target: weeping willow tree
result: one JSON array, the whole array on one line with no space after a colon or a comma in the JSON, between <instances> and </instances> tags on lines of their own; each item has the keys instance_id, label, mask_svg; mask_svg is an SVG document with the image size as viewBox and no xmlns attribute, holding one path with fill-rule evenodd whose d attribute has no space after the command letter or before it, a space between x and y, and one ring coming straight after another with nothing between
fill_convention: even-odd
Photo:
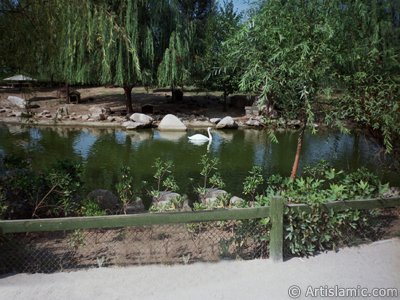
<instances>
[{"instance_id":1,"label":"weeping willow tree","mask_svg":"<svg viewBox=\"0 0 400 300\"><path fill-rule=\"evenodd\" d=\"M159 30L159 26L155 29L153 19L157 17L167 3L163 1L142 1L138 0L118 1L80 1L75 0L67 2L58 0L58 12L65 23L59 37L64 43L60 49L59 61L66 80L71 83L86 83L115 84L123 87L126 97L126 109L129 114L133 112L131 96L132 87L136 84L148 84L152 81L155 70L155 41L154 30Z\"/></svg>"},{"instance_id":2,"label":"weeping willow tree","mask_svg":"<svg viewBox=\"0 0 400 300\"><path fill-rule=\"evenodd\" d=\"M171 35L170 39L169 46L165 51L163 59L158 68L158 82L160 86L170 86L172 93L173 99L176 100L176 88L179 87L183 88L184 84L187 82L190 77L190 54L189 43L186 39L181 36L179 32L174 31Z\"/></svg>"},{"instance_id":3,"label":"weeping willow tree","mask_svg":"<svg viewBox=\"0 0 400 300\"><path fill-rule=\"evenodd\" d=\"M29 74L34 76L39 79L50 79L58 77L58 71L55 57L58 55L58 45L57 34L60 28L55 12L55 3L51 1L39 0L35 1L31 0L23 0L17 1L5 0L0 2L0 72L9 75L17 73Z\"/></svg>"},{"instance_id":4,"label":"weeping willow tree","mask_svg":"<svg viewBox=\"0 0 400 300\"><path fill-rule=\"evenodd\" d=\"M171 17L174 21L173 28L169 38L168 45L163 54L159 65L157 75L159 86L167 86L171 88L173 99L179 98L177 97L183 93L178 88L183 89L184 85L195 83L199 78L203 79L204 75L200 73L201 67L200 62L207 46L205 27L209 20L213 15L216 6L214 0L175 0L170 1L171 7Z\"/></svg>"},{"instance_id":5,"label":"weeping willow tree","mask_svg":"<svg viewBox=\"0 0 400 300\"><path fill-rule=\"evenodd\" d=\"M57 0L22 0L18 1L6 0L1 5L9 10L5 19L0 13L0 29L6 38L0 46L2 58L9 56L13 58L4 62L4 66L10 66L14 69L29 71L31 75L45 79L52 79L70 84L115 84L123 87L126 97L126 108L128 113L133 112L131 96L133 86L138 84L149 85L155 83L158 76L161 83L174 87L183 85L190 77L196 55L201 49L198 39L202 22L214 1L210 0L73 0L69 1ZM18 12L19 19L13 19L14 12ZM6 27L12 28L8 33Z\"/></svg>"},{"instance_id":6,"label":"weeping willow tree","mask_svg":"<svg viewBox=\"0 0 400 300\"><path fill-rule=\"evenodd\" d=\"M349 1L331 0L312 0L308 1L286 0L268 0L263 3L259 12L246 23L228 42L231 49L229 57L241 70L239 88L245 92L258 94L261 102L280 111L285 118L290 119L297 118L302 120L304 125L299 135L297 150L291 176L296 176L305 128L316 120L320 121L347 132L344 122L350 120L379 132L388 151L392 151L392 141L400 137L400 120L398 96L400 91L399 70L400 37L399 30L399 2L392 0Z\"/></svg>"}]
</instances>

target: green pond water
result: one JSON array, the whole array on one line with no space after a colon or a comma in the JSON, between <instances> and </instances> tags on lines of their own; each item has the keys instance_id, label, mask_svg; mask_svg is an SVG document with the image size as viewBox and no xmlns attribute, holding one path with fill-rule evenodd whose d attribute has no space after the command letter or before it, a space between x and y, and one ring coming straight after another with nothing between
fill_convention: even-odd
<instances>
[{"instance_id":1,"label":"green pond water","mask_svg":"<svg viewBox=\"0 0 400 300\"><path fill-rule=\"evenodd\" d=\"M85 163L84 181L88 191L98 188L114 190L120 168L127 165L131 167L136 190L143 195L154 183L152 166L156 158L174 161L174 175L183 193L191 194L194 188L200 184L200 157L207 152L210 157L218 157L220 161L220 172L226 184L226 190L232 194L241 195L244 179L253 165L262 166L264 175L278 174L289 176L295 153L298 133L293 131L277 132L278 144L271 143L265 131L251 130L213 131L213 140L211 144L194 145L188 141L188 136L197 133L207 134L205 130L190 130L186 133L168 132L160 132L156 130L147 130L130 132L114 129L102 129L51 127L26 127L6 125L0 125L0 155L12 154L30 159L35 169L44 169L56 161L62 159L71 159ZM346 135L336 132L320 130L317 134L306 133L300 161L300 172L305 165L315 164L322 159L326 160L335 168L350 171L363 166L374 172L384 181L399 186L400 180L398 175L399 163L390 157L383 155L378 146L361 133Z\"/></svg>"}]
</instances>

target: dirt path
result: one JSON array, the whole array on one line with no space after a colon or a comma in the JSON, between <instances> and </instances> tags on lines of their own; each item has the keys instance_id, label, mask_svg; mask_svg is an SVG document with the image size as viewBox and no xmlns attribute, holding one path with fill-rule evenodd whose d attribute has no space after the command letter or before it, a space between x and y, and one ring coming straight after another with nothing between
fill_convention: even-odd
<instances>
[{"instance_id":1,"label":"dirt path","mask_svg":"<svg viewBox=\"0 0 400 300\"><path fill-rule=\"evenodd\" d=\"M67 273L45 274L23 274L6 276L0 279L0 299L8 300L13 299L94 299L98 300L127 299L289 299L288 288L293 285L299 286L303 292L299 299L313 298L304 296L310 286L317 288L321 286L338 287L390 288L400 289L400 238L396 238L358 247L346 248L337 253L333 252L326 253L307 259L292 259L280 264L275 264L267 260L243 261L230 261L208 264L199 263L187 266L151 266L120 268L93 269Z\"/></svg>"}]
</instances>

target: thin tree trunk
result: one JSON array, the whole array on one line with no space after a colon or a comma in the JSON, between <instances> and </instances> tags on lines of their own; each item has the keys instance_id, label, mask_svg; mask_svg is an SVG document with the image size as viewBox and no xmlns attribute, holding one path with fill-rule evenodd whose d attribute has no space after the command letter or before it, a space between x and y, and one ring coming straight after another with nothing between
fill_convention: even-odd
<instances>
[{"instance_id":1,"label":"thin tree trunk","mask_svg":"<svg viewBox=\"0 0 400 300\"><path fill-rule=\"evenodd\" d=\"M227 110L227 94L226 89L224 89L223 96L223 101L224 99L223 106L223 111L226 112Z\"/></svg>"},{"instance_id":2,"label":"thin tree trunk","mask_svg":"<svg viewBox=\"0 0 400 300\"><path fill-rule=\"evenodd\" d=\"M68 82L67 82L65 87L66 97L66 103L69 104L70 104L70 90Z\"/></svg>"},{"instance_id":3,"label":"thin tree trunk","mask_svg":"<svg viewBox=\"0 0 400 300\"><path fill-rule=\"evenodd\" d=\"M131 85L124 85L123 88L125 93L126 99L126 110L129 115L133 113L132 98L132 92L133 86Z\"/></svg>"},{"instance_id":4,"label":"thin tree trunk","mask_svg":"<svg viewBox=\"0 0 400 300\"><path fill-rule=\"evenodd\" d=\"M181 89L177 88L173 88L171 89L172 97L172 101L175 102L181 102L183 99L183 91Z\"/></svg>"},{"instance_id":5,"label":"thin tree trunk","mask_svg":"<svg viewBox=\"0 0 400 300\"><path fill-rule=\"evenodd\" d=\"M306 126L306 122L304 122L304 124L300 132L297 143L297 146L295 158L292 169L290 178L293 180L295 179L297 174L299 163L301 151L304 138L304 134Z\"/></svg>"}]
</instances>

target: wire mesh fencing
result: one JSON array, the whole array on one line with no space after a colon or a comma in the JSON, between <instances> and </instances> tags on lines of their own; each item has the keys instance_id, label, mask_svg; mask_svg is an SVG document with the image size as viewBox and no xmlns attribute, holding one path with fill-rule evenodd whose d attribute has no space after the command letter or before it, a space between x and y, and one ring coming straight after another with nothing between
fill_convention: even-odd
<instances>
[{"instance_id":1,"label":"wire mesh fencing","mask_svg":"<svg viewBox=\"0 0 400 300\"><path fill-rule=\"evenodd\" d=\"M224 259L241 259L248 260L258 258L266 258L268 254L268 228L260 223L260 219L250 219L248 220L236 220L164 225L155 225L117 228L109 229L93 229L32 233L17 233L0 235L0 273L41 272L48 273L83 268L113 266L142 265L151 264L188 264L199 261L209 262Z\"/></svg>"}]
</instances>

